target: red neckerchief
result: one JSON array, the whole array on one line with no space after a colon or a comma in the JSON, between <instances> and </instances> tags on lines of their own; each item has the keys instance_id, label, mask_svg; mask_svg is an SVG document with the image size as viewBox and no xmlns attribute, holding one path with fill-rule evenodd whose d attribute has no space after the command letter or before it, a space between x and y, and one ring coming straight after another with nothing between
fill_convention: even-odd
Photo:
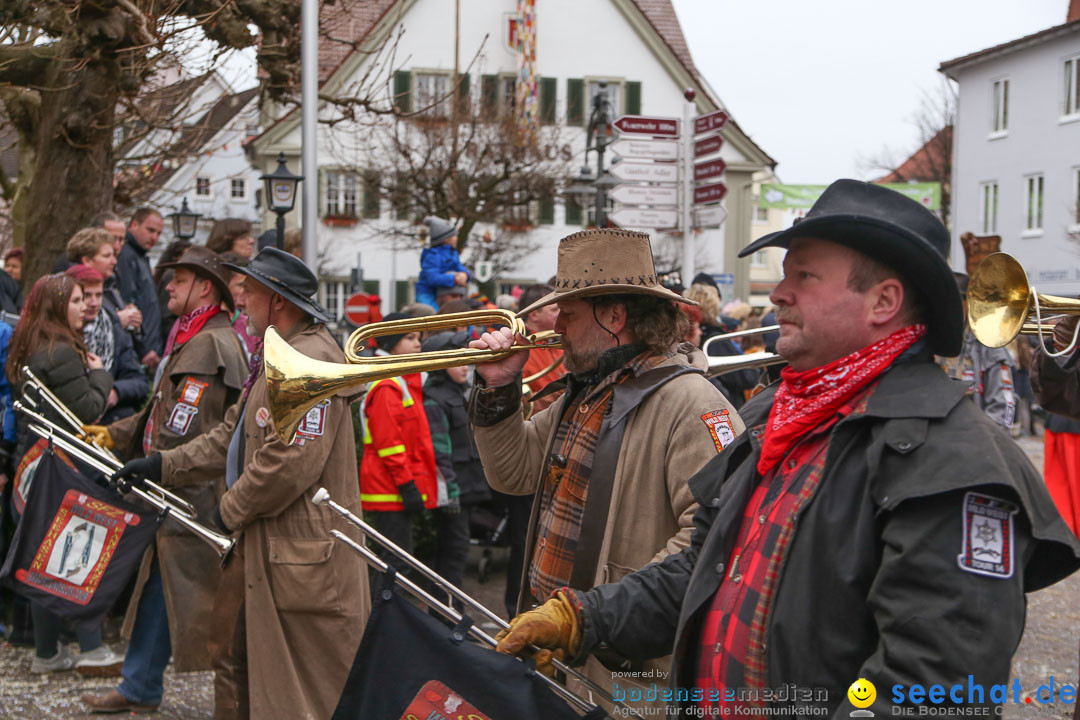
<instances>
[{"instance_id":1,"label":"red neckerchief","mask_svg":"<svg viewBox=\"0 0 1080 720\"><path fill-rule=\"evenodd\" d=\"M219 305L204 305L177 319L170 332L164 352L165 357L169 355L175 346L182 345L193 337L215 315L222 310Z\"/></svg>"},{"instance_id":2,"label":"red neckerchief","mask_svg":"<svg viewBox=\"0 0 1080 720\"><path fill-rule=\"evenodd\" d=\"M775 395L766 425L760 458L756 469L763 476L782 459L799 438L832 416L846 401L873 381L926 332L926 325L916 324L905 327L875 343L823 366L800 372L786 366L781 372L782 381Z\"/></svg>"}]
</instances>

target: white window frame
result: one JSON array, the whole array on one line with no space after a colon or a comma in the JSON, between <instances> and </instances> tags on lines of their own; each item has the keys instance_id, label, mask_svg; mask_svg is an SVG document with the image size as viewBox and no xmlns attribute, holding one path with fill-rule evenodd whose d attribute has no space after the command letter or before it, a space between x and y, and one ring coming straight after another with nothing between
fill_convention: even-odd
<instances>
[{"instance_id":1,"label":"white window frame","mask_svg":"<svg viewBox=\"0 0 1080 720\"><path fill-rule=\"evenodd\" d=\"M755 196L753 203L752 220L753 224L759 225L768 224L769 220L768 213L768 208L762 208L759 204L758 200Z\"/></svg>"},{"instance_id":2,"label":"white window frame","mask_svg":"<svg viewBox=\"0 0 1080 720\"><path fill-rule=\"evenodd\" d=\"M1009 77L1002 77L993 80L991 84L990 131L990 138L994 139L1007 136L1008 132L1009 90Z\"/></svg>"},{"instance_id":3,"label":"white window frame","mask_svg":"<svg viewBox=\"0 0 1080 720\"><path fill-rule=\"evenodd\" d=\"M243 177L231 177L229 180L229 193L228 197L230 202L246 202L249 198L249 184L247 178ZM236 181L242 183L242 195L234 195Z\"/></svg>"},{"instance_id":4,"label":"white window frame","mask_svg":"<svg viewBox=\"0 0 1080 720\"><path fill-rule=\"evenodd\" d=\"M440 118L449 116L450 103L453 99L451 72L443 70L412 70L412 76L414 108L424 116ZM443 102L426 107L441 98Z\"/></svg>"},{"instance_id":5,"label":"white window frame","mask_svg":"<svg viewBox=\"0 0 1080 720\"><path fill-rule=\"evenodd\" d=\"M359 218L359 195L360 181L358 173L343 169L330 169L325 171L324 207L326 216L333 217ZM349 194L349 182L341 182L351 180L351 200ZM349 212L350 201L352 211Z\"/></svg>"},{"instance_id":6,"label":"white window frame","mask_svg":"<svg viewBox=\"0 0 1080 720\"><path fill-rule=\"evenodd\" d=\"M768 255L768 250L764 248L753 253L751 257L751 267L760 268L769 268Z\"/></svg>"},{"instance_id":7,"label":"white window frame","mask_svg":"<svg viewBox=\"0 0 1080 720\"><path fill-rule=\"evenodd\" d=\"M341 323L344 318L345 301L349 298L351 288L348 279L333 278L321 278L319 288L319 298L321 303L336 323Z\"/></svg>"},{"instance_id":8,"label":"white window frame","mask_svg":"<svg viewBox=\"0 0 1080 720\"><path fill-rule=\"evenodd\" d=\"M196 198L214 200L214 180L212 175L206 174L199 174L195 176L194 185L194 194ZM199 183L204 180L206 181L206 193L200 193Z\"/></svg>"},{"instance_id":9,"label":"white window frame","mask_svg":"<svg viewBox=\"0 0 1080 720\"><path fill-rule=\"evenodd\" d=\"M615 77L589 76L584 79L585 101L585 119L587 124L592 112L594 92L594 86L598 87L599 82L607 82L609 98L611 97L611 89L615 89L614 97L611 106L612 120L625 113L625 78Z\"/></svg>"},{"instance_id":10,"label":"white window frame","mask_svg":"<svg viewBox=\"0 0 1080 720\"><path fill-rule=\"evenodd\" d=\"M1045 176L1041 173L1035 173L1024 176L1024 229L1021 233L1022 237L1034 237L1043 235L1043 226L1045 206Z\"/></svg>"},{"instance_id":11,"label":"white window frame","mask_svg":"<svg viewBox=\"0 0 1080 720\"><path fill-rule=\"evenodd\" d=\"M998 222L998 211L1000 207L1000 198L999 183L995 181L989 181L980 184L980 230L982 235L992 235L997 234Z\"/></svg>"},{"instance_id":12,"label":"white window frame","mask_svg":"<svg viewBox=\"0 0 1080 720\"><path fill-rule=\"evenodd\" d=\"M1080 53L1064 59L1061 67L1063 72L1062 81L1063 95L1061 105L1061 122L1070 122L1080 120Z\"/></svg>"}]
</instances>

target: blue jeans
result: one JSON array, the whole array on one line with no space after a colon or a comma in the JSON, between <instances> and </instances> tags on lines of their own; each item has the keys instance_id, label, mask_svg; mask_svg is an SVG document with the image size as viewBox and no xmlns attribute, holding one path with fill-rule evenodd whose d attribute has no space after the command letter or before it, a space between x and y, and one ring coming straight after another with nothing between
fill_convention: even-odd
<instances>
[{"instance_id":1,"label":"blue jeans","mask_svg":"<svg viewBox=\"0 0 1080 720\"><path fill-rule=\"evenodd\" d=\"M163 693L163 675L171 655L171 642L166 605L159 566L155 560L140 598L132 633L122 669L123 680L117 690L130 702L149 705L160 704Z\"/></svg>"}]
</instances>

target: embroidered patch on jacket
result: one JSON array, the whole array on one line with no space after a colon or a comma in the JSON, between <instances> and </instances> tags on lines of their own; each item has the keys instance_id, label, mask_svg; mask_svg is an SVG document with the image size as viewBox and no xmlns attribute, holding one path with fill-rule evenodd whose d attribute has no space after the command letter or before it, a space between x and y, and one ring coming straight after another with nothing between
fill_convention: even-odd
<instances>
[{"instance_id":1,"label":"embroidered patch on jacket","mask_svg":"<svg viewBox=\"0 0 1080 720\"><path fill-rule=\"evenodd\" d=\"M189 377L185 379L185 383L181 393L181 398L182 402L192 406L198 407L203 394L209 383L199 381Z\"/></svg>"},{"instance_id":2,"label":"embroidered patch on jacket","mask_svg":"<svg viewBox=\"0 0 1080 720\"><path fill-rule=\"evenodd\" d=\"M255 414L255 421L257 426L264 429L269 422L270 416L269 410L265 407L259 407Z\"/></svg>"},{"instance_id":3,"label":"embroidered patch on jacket","mask_svg":"<svg viewBox=\"0 0 1080 720\"><path fill-rule=\"evenodd\" d=\"M324 400L308 411L297 430L297 436L312 437L318 437L324 435L325 426L326 409L331 402L328 400Z\"/></svg>"},{"instance_id":4,"label":"embroidered patch on jacket","mask_svg":"<svg viewBox=\"0 0 1080 720\"><path fill-rule=\"evenodd\" d=\"M1008 578L1014 574L1014 516L1018 511L1018 505L979 493L969 492L965 496L962 510L963 516L963 547L958 559L960 568L969 572L993 577Z\"/></svg>"},{"instance_id":5,"label":"embroidered patch on jacket","mask_svg":"<svg viewBox=\"0 0 1080 720\"><path fill-rule=\"evenodd\" d=\"M198 414L198 409L191 405L181 402L173 407L166 425L171 431L179 435L186 435L193 419Z\"/></svg>"},{"instance_id":6,"label":"embroidered patch on jacket","mask_svg":"<svg viewBox=\"0 0 1080 720\"><path fill-rule=\"evenodd\" d=\"M422 686L401 716L400 720L408 720L418 718L432 719L439 718L469 718L469 720L490 720L490 718L472 705L459 694L443 683L436 680L430 680Z\"/></svg>"},{"instance_id":7,"label":"embroidered patch on jacket","mask_svg":"<svg viewBox=\"0 0 1080 720\"><path fill-rule=\"evenodd\" d=\"M728 410L724 409L720 410L712 411L701 416L701 420L705 423L714 442L717 452L721 452L725 448L735 439L735 435Z\"/></svg>"}]
</instances>

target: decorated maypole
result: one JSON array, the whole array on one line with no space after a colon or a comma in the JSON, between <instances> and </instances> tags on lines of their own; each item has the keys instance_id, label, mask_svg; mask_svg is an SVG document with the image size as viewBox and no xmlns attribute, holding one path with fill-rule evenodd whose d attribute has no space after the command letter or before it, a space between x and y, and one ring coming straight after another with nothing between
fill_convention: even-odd
<instances>
[{"instance_id":1,"label":"decorated maypole","mask_svg":"<svg viewBox=\"0 0 1080 720\"><path fill-rule=\"evenodd\" d=\"M518 0L518 19L516 31L518 62L518 73L516 86L515 111L519 126L522 130L527 131L535 127L539 107L537 78L535 69L536 57L536 0Z\"/></svg>"}]
</instances>

